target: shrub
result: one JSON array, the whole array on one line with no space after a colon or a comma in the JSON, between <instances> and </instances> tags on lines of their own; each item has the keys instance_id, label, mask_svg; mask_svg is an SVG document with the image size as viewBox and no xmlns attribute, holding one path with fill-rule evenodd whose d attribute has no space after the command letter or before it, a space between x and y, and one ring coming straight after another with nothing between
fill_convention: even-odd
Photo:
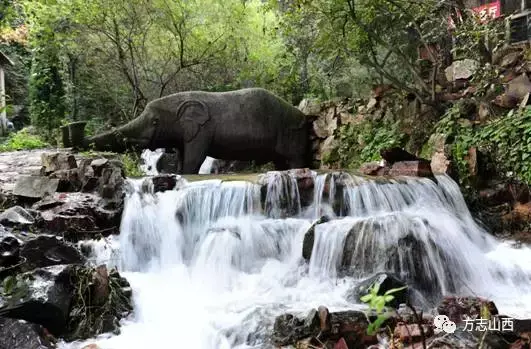
<instances>
[{"instance_id":1,"label":"shrub","mask_svg":"<svg viewBox=\"0 0 531 349\"><path fill-rule=\"evenodd\" d=\"M45 142L38 136L30 134L27 129L23 129L18 132L10 135L6 141L0 145L0 151L4 152L11 151L25 150L43 148L50 146Z\"/></svg>"}]
</instances>

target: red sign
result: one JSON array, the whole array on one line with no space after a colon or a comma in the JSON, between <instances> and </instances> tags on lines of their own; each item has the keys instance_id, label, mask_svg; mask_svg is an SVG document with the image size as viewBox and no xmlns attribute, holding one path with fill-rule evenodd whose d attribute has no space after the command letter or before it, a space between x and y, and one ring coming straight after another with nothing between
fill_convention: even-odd
<instances>
[{"instance_id":1,"label":"red sign","mask_svg":"<svg viewBox=\"0 0 531 349\"><path fill-rule=\"evenodd\" d=\"M483 22L488 20L497 18L501 16L501 5L499 0L494 2L487 4L481 6L473 9L473 11L479 15L481 21Z\"/></svg>"}]
</instances>

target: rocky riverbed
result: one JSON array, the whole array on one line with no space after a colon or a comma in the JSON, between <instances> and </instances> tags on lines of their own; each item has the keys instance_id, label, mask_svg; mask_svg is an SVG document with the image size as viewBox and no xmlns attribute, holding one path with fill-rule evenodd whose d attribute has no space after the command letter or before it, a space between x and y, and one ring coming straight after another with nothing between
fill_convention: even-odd
<instances>
[{"instance_id":1,"label":"rocky riverbed","mask_svg":"<svg viewBox=\"0 0 531 349\"><path fill-rule=\"evenodd\" d=\"M222 296L212 306L214 315L231 319L229 328L217 329L228 338L216 347L259 348L421 348L424 344L430 348L528 348L530 341L531 321L510 319L513 327L485 332L464 330L466 316L501 323L508 321L496 304L485 298L467 295L438 297L449 287L455 292L462 281L458 277L468 275L463 285L481 285L480 279L490 279L491 275L469 275L474 267L462 253L469 245L457 247L456 242L469 244L461 227L448 230L447 222L469 222L465 213L459 213L459 196L445 179L437 179L420 159L407 159L365 168L365 177L339 171L323 175L307 170L224 176L207 182L203 176L158 175L136 183L136 188L129 188L120 162L111 156L72 154L66 151L45 150L1 154L0 174L3 204L0 222L0 348L19 349L66 347L95 349L139 347L131 330L120 337L122 320L138 311L137 320L156 312L154 307L142 294L154 294L149 282L139 283L139 277L148 279L149 273L136 275L132 285L110 265L94 264L94 252L84 240L96 241L120 233L120 223L127 228L120 247L126 270L155 273L170 279L163 273L153 271L153 262L164 266L168 258L203 280L190 289L211 280ZM368 327L378 318L374 311L359 305L373 284L379 284L379 294L405 286L385 308L386 318L380 330L369 334ZM450 205L455 212L449 216L413 218L409 206L431 198ZM234 290L224 283L242 283L251 275L261 282L254 285L266 300L251 302L244 291ZM234 295L240 295L247 319L237 326L234 322L234 304L221 310L221 304ZM182 342L212 348L210 333L195 329L185 335ZM500 283L524 281L526 271L517 271L508 265L498 270ZM457 332L449 334L434 328L434 317L443 314L457 324ZM262 260L275 261L282 276L279 285L261 288L275 279ZM189 281L185 278L178 282L175 293L185 295L176 304L198 296L185 291ZM179 306L196 307L203 321L222 321L209 318L201 302ZM489 262L471 244L468 251L482 263ZM114 334L116 341L90 340L102 333ZM250 213L268 218L253 221L260 229L247 225ZM205 224L207 239L191 239ZM303 301L315 308L292 307L289 303ZM163 343L167 332L159 339L142 338L147 343ZM438 234L423 241L424 228ZM453 235L456 241L447 244L440 234ZM389 272L382 272L375 266L384 260ZM397 179L370 175L393 172ZM308 293L311 288L325 290L331 294ZM484 234L470 224L468 234ZM343 283L324 287L323 279ZM189 266L189 253L200 253ZM452 260L462 258L453 268ZM168 290L179 280L171 280ZM135 286L140 293L135 301ZM190 324L178 322L183 329ZM387 212L387 219L377 212ZM338 246L334 236L342 239Z\"/></svg>"},{"instance_id":2,"label":"rocky riverbed","mask_svg":"<svg viewBox=\"0 0 531 349\"><path fill-rule=\"evenodd\" d=\"M26 151L0 154L0 172L2 207L0 221L0 348L16 349L53 348L58 339L71 340L91 337L106 332L119 332L119 320L131 312L131 289L127 281L115 270L108 270L105 265L91 265L76 244L79 240L118 233L123 203L123 189L124 177L120 162L97 156L90 157L71 154L65 151Z\"/></svg>"}]
</instances>

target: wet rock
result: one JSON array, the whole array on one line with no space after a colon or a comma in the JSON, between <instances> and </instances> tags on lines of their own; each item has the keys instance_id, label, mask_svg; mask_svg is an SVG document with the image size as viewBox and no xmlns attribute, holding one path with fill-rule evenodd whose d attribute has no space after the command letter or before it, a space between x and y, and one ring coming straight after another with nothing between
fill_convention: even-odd
<instances>
[{"instance_id":1,"label":"wet rock","mask_svg":"<svg viewBox=\"0 0 531 349\"><path fill-rule=\"evenodd\" d=\"M372 176L380 176L385 175L385 167L383 166L378 162L369 162L371 163L366 163L362 165L359 169L359 172L365 175Z\"/></svg>"},{"instance_id":2,"label":"wet rock","mask_svg":"<svg viewBox=\"0 0 531 349\"><path fill-rule=\"evenodd\" d=\"M63 153L55 152L57 153L45 153L41 154L41 163L43 167L43 171L46 175L56 171L73 169L77 167L76 159L75 159L74 155Z\"/></svg>"},{"instance_id":3,"label":"wet rock","mask_svg":"<svg viewBox=\"0 0 531 349\"><path fill-rule=\"evenodd\" d=\"M4 235L0 240L0 270L3 268L7 268L19 263L20 259L20 241L13 236L9 235Z\"/></svg>"},{"instance_id":4,"label":"wet rock","mask_svg":"<svg viewBox=\"0 0 531 349\"><path fill-rule=\"evenodd\" d=\"M456 323L461 323L466 317L475 318L483 318L482 314L486 311L491 315L497 315L498 311L494 302L480 297L467 297L445 296L437 308L438 314L448 316L450 320Z\"/></svg>"},{"instance_id":5,"label":"wet rock","mask_svg":"<svg viewBox=\"0 0 531 349\"><path fill-rule=\"evenodd\" d=\"M173 190L175 187L177 183L177 177L174 175L165 174L167 175L159 175L152 177L152 181L154 188L154 192L163 192L167 190Z\"/></svg>"},{"instance_id":6,"label":"wet rock","mask_svg":"<svg viewBox=\"0 0 531 349\"><path fill-rule=\"evenodd\" d=\"M391 148L385 148L380 151L380 155L385 161L387 165L392 165L397 162L408 161L415 161L420 160L418 157L402 149L397 147Z\"/></svg>"},{"instance_id":7,"label":"wet rock","mask_svg":"<svg viewBox=\"0 0 531 349\"><path fill-rule=\"evenodd\" d=\"M389 171L389 175L394 176L405 176L428 177L433 177L433 175L430 162L423 160L419 160L415 161L402 161L394 163Z\"/></svg>"},{"instance_id":8,"label":"wet rock","mask_svg":"<svg viewBox=\"0 0 531 349\"><path fill-rule=\"evenodd\" d=\"M310 260L312 252L315 239L315 229L316 225L324 223L328 221L329 220L327 217L323 216L312 224L312 225L304 235L302 251L302 255L305 260Z\"/></svg>"},{"instance_id":9,"label":"wet rock","mask_svg":"<svg viewBox=\"0 0 531 349\"><path fill-rule=\"evenodd\" d=\"M64 264L81 264L85 262L85 258L82 256L81 252L71 245L56 236L39 236L35 238L24 242L20 250L20 256L25 259L25 263L23 267L26 270L31 270L38 267L45 267Z\"/></svg>"},{"instance_id":10,"label":"wet rock","mask_svg":"<svg viewBox=\"0 0 531 349\"><path fill-rule=\"evenodd\" d=\"M462 60L454 61L450 66L445 69L445 74L447 81L453 82L457 80L467 80L471 78L475 72L478 67L478 62L470 59L466 59Z\"/></svg>"},{"instance_id":11,"label":"wet rock","mask_svg":"<svg viewBox=\"0 0 531 349\"><path fill-rule=\"evenodd\" d=\"M11 318L24 320L41 325L48 329L53 335L59 335L64 334L67 328L69 308L73 296L74 288L70 280L72 267L62 265L38 269L31 272L12 277L10 281L4 281L4 286L7 282L10 287L4 287L4 292L0 299L0 314Z\"/></svg>"},{"instance_id":12,"label":"wet rock","mask_svg":"<svg viewBox=\"0 0 531 349\"><path fill-rule=\"evenodd\" d=\"M20 176L17 181L13 193L15 195L28 198L39 199L56 192L59 184L59 180L46 177L38 176Z\"/></svg>"},{"instance_id":13,"label":"wet rock","mask_svg":"<svg viewBox=\"0 0 531 349\"><path fill-rule=\"evenodd\" d=\"M157 161L156 166L158 173L165 174L175 174L180 172L181 168L180 167L181 161L180 152L174 152L170 153L168 152L164 152Z\"/></svg>"},{"instance_id":14,"label":"wet rock","mask_svg":"<svg viewBox=\"0 0 531 349\"><path fill-rule=\"evenodd\" d=\"M115 271L108 274L105 267L100 267L96 269L77 265L59 265L36 269L30 272L18 275L4 282L4 291L0 299L0 315L16 319L21 319L41 325L57 336L62 336L68 340L88 338L106 332L117 332L119 327L119 320L125 316L132 310L131 303L131 295L129 283Z\"/></svg>"},{"instance_id":15,"label":"wet rock","mask_svg":"<svg viewBox=\"0 0 531 349\"><path fill-rule=\"evenodd\" d=\"M311 336L313 333L304 327L304 321L297 318L291 314L285 314L278 316L275 320L273 328L272 341L274 345L279 346L286 346L294 344L300 340Z\"/></svg>"},{"instance_id":16,"label":"wet rock","mask_svg":"<svg viewBox=\"0 0 531 349\"><path fill-rule=\"evenodd\" d=\"M15 206L6 210L0 214L0 223L5 224L23 224L21 225L33 224L35 221L33 215L23 208L19 206Z\"/></svg>"},{"instance_id":17,"label":"wet rock","mask_svg":"<svg viewBox=\"0 0 531 349\"><path fill-rule=\"evenodd\" d=\"M319 331L320 329L320 318L319 313L316 309L312 309L307 316L304 322L304 327L306 328L313 333Z\"/></svg>"},{"instance_id":18,"label":"wet rock","mask_svg":"<svg viewBox=\"0 0 531 349\"><path fill-rule=\"evenodd\" d=\"M360 282L354 289L354 294L357 300L359 300L363 296L369 293L372 287L377 286L379 289L377 294L382 295L391 290L405 287L407 286L404 282L394 275L389 273L382 272L374 275ZM409 299L409 292L408 287L392 294L394 298L388 305L395 308L398 308L400 304L408 303Z\"/></svg>"},{"instance_id":19,"label":"wet rock","mask_svg":"<svg viewBox=\"0 0 531 349\"><path fill-rule=\"evenodd\" d=\"M288 171L296 180L299 193L299 197L302 208L310 206L313 202L314 192L314 187L315 185L314 180L314 176L311 170L306 168L304 169L297 169Z\"/></svg>"},{"instance_id":20,"label":"wet rock","mask_svg":"<svg viewBox=\"0 0 531 349\"><path fill-rule=\"evenodd\" d=\"M330 338L335 339L344 338L347 343L349 348L353 348L362 347L365 339L368 325L368 321L366 316L363 312L357 311L343 311L337 312L330 313L330 319L331 327Z\"/></svg>"},{"instance_id":21,"label":"wet rock","mask_svg":"<svg viewBox=\"0 0 531 349\"><path fill-rule=\"evenodd\" d=\"M41 212L42 219L36 222L37 227L51 234L60 234L70 240L76 240L87 238L92 238L99 233L104 236L118 232L121 217L122 207L120 203L116 204L111 201L103 200L93 194L81 193L57 193L52 198L61 203L56 206Z\"/></svg>"},{"instance_id":22,"label":"wet rock","mask_svg":"<svg viewBox=\"0 0 531 349\"><path fill-rule=\"evenodd\" d=\"M319 328L321 332L329 332L331 329L330 314L328 309L324 306L319 306L318 310L319 318L319 323L320 327Z\"/></svg>"},{"instance_id":23,"label":"wet rock","mask_svg":"<svg viewBox=\"0 0 531 349\"><path fill-rule=\"evenodd\" d=\"M33 324L22 320L12 319L4 317L0 317L0 349L40 349L55 348L55 340L47 333L46 329L39 325Z\"/></svg>"}]
</instances>

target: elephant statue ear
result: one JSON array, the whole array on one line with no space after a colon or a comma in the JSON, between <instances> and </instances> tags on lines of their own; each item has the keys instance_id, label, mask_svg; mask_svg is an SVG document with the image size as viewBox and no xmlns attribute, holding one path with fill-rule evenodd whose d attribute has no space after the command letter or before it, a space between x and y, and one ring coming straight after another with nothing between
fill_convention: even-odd
<instances>
[{"instance_id":1,"label":"elephant statue ear","mask_svg":"<svg viewBox=\"0 0 531 349\"><path fill-rule=\"evenodd\" d=\"M179 107L177 114L184 131L184 138L185 142L189 142L194 139L197 135L200 129L206 122L210 120L210 115L208 107L205 103L197 100L184 101Z\"/></svg>"}]
</instances>

